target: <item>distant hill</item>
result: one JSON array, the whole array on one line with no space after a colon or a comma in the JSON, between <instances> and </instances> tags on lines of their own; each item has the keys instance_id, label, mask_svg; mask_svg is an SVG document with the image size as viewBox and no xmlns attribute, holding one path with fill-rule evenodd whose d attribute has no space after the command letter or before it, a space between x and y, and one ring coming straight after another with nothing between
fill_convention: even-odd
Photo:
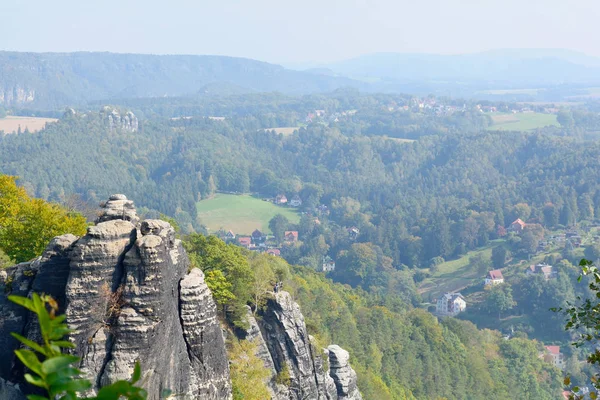
<instances>
[{"instance_id":1,"label":"distant hill","mask_svg":"<svg viewBox=\"0 0 600 400\"><path fill-rule=\"evenodd\" d=\"M399 53L380 53L370 54L347 60L330 64L325 66L339 74L356 79L377 78L380 86L384 84L388 87L392 84L418 82L437 82L440 86L448 83L465 84L484 83L490 86L537 86L567 84L600 84L600 59L576 52L565 50L532 50L510 49L471 54L455 55L417 54Z\"/></svg>"},{"instance_id":2,"label":"distant hill","mask_svg":"<svg viewBox=\"0 0 600 400\"><path fill-rule=\"evenodd\" d=\"M328 91L347 86L360 87L360 83L347 78L329 76L285 69L281 66L249 59L219 56L149 55L80 52L76 53L36 53L0 52L0 104L8 107L21 106L44 108L53 108L70 105L84 104L90 101L116 98L177 96L197 93L207 89L224 88L228 91L258 92L275 91L291 94L299 94Z\"/></svg>"}]
</instances>

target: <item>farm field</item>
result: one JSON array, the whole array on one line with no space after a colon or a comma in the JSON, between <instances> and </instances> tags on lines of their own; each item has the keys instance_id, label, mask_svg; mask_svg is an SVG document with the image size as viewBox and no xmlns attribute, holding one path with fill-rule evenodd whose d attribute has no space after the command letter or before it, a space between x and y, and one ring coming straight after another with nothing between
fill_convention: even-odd
<instances>
[{"instance_id":1,"label":"farm field","mask_svg":"<svg viewBox=\"0 0 600 400\"><path fill-rule=\"evenodd\" d=\"M470 265L470 257L480 254L487 258L491 257L492 248L498 244L493 242L486 247L469 252L462 257L458 259L445 262L439 265L437 270L431 277L424 280L421 284L419 290L425 302L430 301L438 297L443 293L461 290L468 285L479 280L483 280L484 276L480 272L473 269Z\"/></svg>"},{"instance_id":2,"label":"farm field","mask_svg":"<svg viewBox=\"0 0 600 400\"><path fill-rule=\"evenodd\" d=\"M211 233L220 229L231 230L236 234L242 234L249 235L256 229L269 233L268 222L277 214L282 214L293 223L299 222L300 217L297 211L292 208L278 206L266 201L247 195L217 194L209 199L203 200L197 203L198 217L201 223L207 227Z\"/></svg>"},{"instance_id":3,"label":"farm field","mask_svg":"<svg viewBox=\"0 0 600 400\"><path fill-rule=\"evenodd\" d=\"M22 133L27 128L31 132L37 132L45 127L46 123L59 121L57 119L51 118L25 117L13 116L7 116L7 117L0 119L0 131L4 131L4 134L17 133L20 127Z\"/></svg>"},{"instance_id":4,"label":"farm field","mask_svg":"<svg viewBox=\"0 0 600 400\"><path fill-rule=\"evenodd\" d=\"M491 130L516 130L518 131L531 130L548 126L559 126L556 115L552 114L534 113L518 113L514 114L510 113L503 113L497 114L490 115L494 123L486 129Z\"/></svg>"},{"instance_id":5,"label":"farm field","mask_svg":"<svg viewBox=\"0 0 600 400\"><path fill-rule=\"evenodd\" d=\"M299 127L283 127L269 128L264 130L267 131L274 131L278 134L285 136L291 135L296 131L302 127L297 126Z\"/></svg>"}]
</instances>

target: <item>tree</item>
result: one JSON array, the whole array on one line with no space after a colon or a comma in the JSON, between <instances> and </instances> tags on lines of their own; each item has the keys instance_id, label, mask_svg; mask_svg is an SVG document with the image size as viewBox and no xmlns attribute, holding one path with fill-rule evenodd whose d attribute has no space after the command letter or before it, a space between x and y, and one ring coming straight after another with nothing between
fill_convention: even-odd
<instances>
[{"instance_id":1,"label":"tree","mask_svg":"<svg viewBox=\"0 0 600 400\"><path fill-rule=\"evenodd\" d=\"M480 253L475 255L474 255L469 258L470 269L477 271L479 275L485 274L490 268L489 269L490 263L490 259L485 257L481 254Z\"/></svg>"},{"instance_id":2,"label":"tree","mask_svg":"<svg viewBox=\"0 0 600 400\"><path fill-rule=\"evenodd\" d=\"M275 237L276 241L279 243L283 242L284 238L284 234L287 229L289 225L289 221L286 217L281 214L276 214L269 222L269 228Z\"/></svg>"},{"instance_id":3,"label":"tree","mask_svg":"<svg viewBox=\"0 0 600 400\"><path fill-rule=\"evenodd\" d=\"M518 203L513 207L512 212L512 217L514 221L518 218L519 218L524 221L527 221L531 214L531 207L526 203Z\"/></svg>"},{"instance_id":4,"label":"tree","mask_svg":"<svg viewBox=\"0 0 600 400\"><path fill-rule=\"evenodd\" d=\"M595 263L597 263L600 259L600 243L595 243L591 245L590 245L585 248L584 254L586 258L586 259L590 260Z\"/></svg>"},{"instance_id":5,"label":"tree","mask_svg":"<svg viewBox=\"0 0 600 400\"><path fill-rule=\"evenodd\" d=\"M557 114L557 120L561 126L567 128L571 128L574 126L575 120L574 120L572 112L568 110L560 110Z\"/></svg>"},{"instance_id":6,"label":"tree","mask_svg":"<svg viewBox=\"0 0 600 400\"><path fill-rule=\"evenodd\" d=\"M229 303L235 299L235 295L231 291L233 286L231 282L228 281L222 271L217 269L207 271L205 277L206 283L210 290L217 305L224 307Z\"/></svg>"},{"instance_id":7,"label":"tree","mask_svg":"<svg viewBox=\"0 0 600 400\"><path fill-rule=\"evenodd\" d=\"M577 298L579 304L569 302L565 308L559 307L552 308L552 311L564 313L567 318L565 329L576 336L576 341L572 344L578 348L585 348L592 351L587 357L587 362L594 366L600 365L600 342L598 332L600 324L600 281L600 272L596 266L590 261L585 259L580 261L581 273L578 279L579 283L584 277L589 276L588 287L592 295L590 298L582 299L579 295ZM588 395L595 400L600 394L600 374L596 373L591 379L591 384L596 390ZM578 394L580 391L578 387L573 387L572 390L575 394L570 398L583 399L583 396L579 397ZM565 378L565 385L570 385L570 377Z\"/></svg>"},{"instance_id":8,"label":"tree","mask_svg":"<svg viewBox=\"0 0 600 400\"><path fill-rule=\"evenodd\" d=\"M250 290L253 279L253 271L250 267L247 259L244 255L241 248L232 244L227 244L215 236L206 236L195 233L184 238L183 244L189 255L192 267L200 268L207 276L209 271L216 270L220 271L225 278L231 285L230 291L233 295L223 305L225 316L234 326L245 326L246 304L252 299ZM218 275L214 275L216 280L220 279Z\"/></svg>"},{"instance_id":9,"label":"tree","mask_svg":"<svg viewBox=\"0 0 600 400\"><path fill-rule=\"evenodd\" d=\"M512 295L512 290L509 285L503 284L493 286L487 291L486 298L484 304L484 308L490 313L498 313L498 319L500 319L502 313L511 309L516 305Z\"/></svg>"},{"instance_id":10,"label":"tree","mask_svg":"<svg viewBox=\"0 0 600 400\"><path fill-rule=\"evenodd\" d=\"M505 265L508 258L508 250L502 245L498 245L492 249L492 255L491 257L492 263L495 269L499 269L504 268Z\"/></svg>"},{"instance_id":11,"label":"tree","mask_svg":"<svg viewBox=\"0 0 600 400\"><path fill-rule=\"evenodd\" d=\"M257 355L257 344L251 341L245 340L238 340L234 338L229 347L228 352L230 360L230 369L234 400L261 400L270 398L269 392L264 382L271 376L269 370L265 367L264 363Z\"/></svg>"},{"instance_id":12,"label":"tree","mask_svg":"<svg viewBox=\"0 0 600 400\"><path fill-rule=\"evenodd\" d=\"M551 203L546 203L546 204L543 209L544 222L545 226L549 228L553 227L557 225L559 221L559 211L557 207L553 204Z\"/></svg>"},{"instance_id":13,"label":"tree","mask_svg":"<svg viewBox=\"0 0 600 400\"><path fill-rule=\"evenodd\" d=\"M15 177L0 176L0 249L14 261L21 262L29 260L41 254L52 238L63 234L70 233L80 236L86 232L87 226L85 218L77 213L68 212L57 204L48 203L40 199L32 199L27 196L24 189L17 186Z\"/></svg>"},{"instance_id":14,"label":"tree","mask_svg":"<svg viewBox=\"0 0 600 400\"><path fill-rule=\"evenodd\" d=\"M251 292L254 304L254 315L261 308L263 308L266 302L267 293L273 290L275 284L277 283L275 275L269 263L271 256L265 254L261 254L251 258L250 263L253 270L254 279L251 284Z\"/></svg>"}]
</instances>

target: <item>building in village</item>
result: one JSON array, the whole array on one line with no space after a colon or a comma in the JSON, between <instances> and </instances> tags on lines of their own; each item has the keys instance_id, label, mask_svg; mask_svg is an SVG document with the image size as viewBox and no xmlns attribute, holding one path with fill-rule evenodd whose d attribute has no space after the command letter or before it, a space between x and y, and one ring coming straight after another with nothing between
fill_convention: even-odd
<instances>
[{"instance_id":1,"label":"building in village","mask_svg":"<svg viewBox=\"0 0 600 400\"><path fill-rule=\"evenodd\" d=\"M331 272L335 270L335 261L328 256L324 256L326 257L323 257L322 267L322 271L325 272Z\"/></svg>"},{"instance_id":2,"label":"building in village","mask_svg":"<svg viewBox=\"0 0 600 400\"><path fill-rule=\"evenodd\" d=\"M490 286L504 283L504 278L502 274L501 270L497 269L495 270L489 271L484 281L484 285L486 286Z\"/></svg>"},{"instance_id":3,"label":"building in village","mask_svg":"<svg viewBox=\"0 0 600 400\"><path fill-rule=\"evenodd\" d=\"M527 268L525 272L527 276L535 275L539 275L543 276L545 280L548 280L556 277L557 274L552 265L544 264L537 264L535 265L531 265Z\"/></svg>"},{"instance_id":4,"label":"building in village","mask_svg":"<svg viewBox=\"0 0 600 400\"><path fill-rule=\"evenodd\" d=\"M443 316L454 316L458 314L466 309L466 302L463 296L459 293L446 293L437 300L436 305L436 314Z\"/></svg>"},{"instance_id":5,"label":"building in village","mask_svg":"<svg viewBox=\"0 0 600 400\"><path fill-rule=\"evenodd\" d=\"M280 194L276 196L275 199L274 203L278 205L282 205L287 204L288 200L286 196L284 194Z\"/></svg>"}]
</instances>

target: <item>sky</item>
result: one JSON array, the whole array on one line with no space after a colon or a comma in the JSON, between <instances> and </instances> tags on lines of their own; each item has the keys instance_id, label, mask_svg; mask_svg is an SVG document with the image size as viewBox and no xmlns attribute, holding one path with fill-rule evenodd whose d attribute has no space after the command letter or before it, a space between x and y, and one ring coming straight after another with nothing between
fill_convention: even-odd
<instances>
[{"instance_id":1,"label":"sky","mask_svg":"<svg viewBox=\"0 0 600 400\"><path fill-rule=\"evenodd\" d=\"M299 0L171 0L167 1L147 0L0 0L0 50L45 52L98 51L162 54L207 54L237 56L284 64L323 63L341 60L376 52L396 52L456 54L508 48L558 48L575 50L600 57L600 45L597 40L600 35L600 2L593 0Z\"/></svg>"}]
</instances>

